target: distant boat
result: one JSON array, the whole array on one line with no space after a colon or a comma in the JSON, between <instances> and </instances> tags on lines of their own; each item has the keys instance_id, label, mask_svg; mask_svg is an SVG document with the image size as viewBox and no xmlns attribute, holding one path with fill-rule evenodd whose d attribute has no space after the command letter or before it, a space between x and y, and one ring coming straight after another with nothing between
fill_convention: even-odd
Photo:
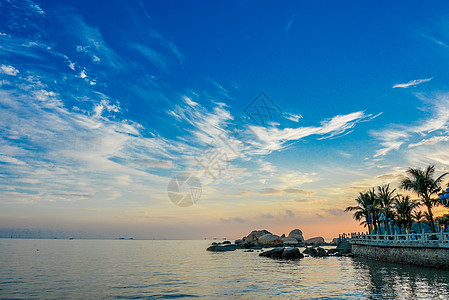
<instances>
[{"instance_id":1,"label":"distant boat","mask_svg":"<svg viewBox=\"0 0 449 300\"><path fill-rule=\"evenodd\" d=\"M73 240L75 238L70 237L72 238L69 238L69 240Z\"/></svg>"}]
</instances>

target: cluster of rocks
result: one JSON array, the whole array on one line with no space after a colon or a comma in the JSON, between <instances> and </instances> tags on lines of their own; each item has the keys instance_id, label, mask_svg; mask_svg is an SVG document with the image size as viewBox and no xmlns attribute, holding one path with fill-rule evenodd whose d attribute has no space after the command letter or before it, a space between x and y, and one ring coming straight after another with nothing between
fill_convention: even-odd
<instances>
[{"instance_id":1,"label":"cluster of rocks","mask_svg":"<svg viewBox=\"0 0 449 300\"><path fill-rule=\"evenodd\" d=\"M287 236L284 234L281 236L276 235L266 230L255 230L251 232L248 236L244 237L240 240L235 241L242 243L242 247L249 249L258 246L262 247L266 246L270 247L291 246L303 246L309 243L314 243L318 242L315 239L323 239L319 241L324 243L324 238L316 238L308 240L305 240L303 236L302 231L298 229L294 229Z\"/></svg>"},{"instance_id":2,"label":"cluster of rocks","mask_svg":"<svg viewBox=\"0 0 449 300\"><path fill-rule=\"evenodd\" d=\"M349 242L345 241L340 242L337 248L326 250L320 246L336 245L338 239L334 239L332 243L326 243L323 237L316 237L305 240L303 236L302 231L298 229L294 229L286 237L285 233L281 236L276 235L266 230L254 230L247 236L237 240L233 244L229 241L218 243L214 242L206 249L209 251L223 252L224 251L233 251L239 249L248 249L244 252L263 251L263 248L275 248L261 253L258 255L272 258L295 259L303 258L305 254L313 257L336 256L341 256L350 254L351 250L351 246ZM297 247L307 247L302 253Z\"/></svg>"},{"instance_id":3,"label":"cluster of rocks","mask_svg":"<svg viewBox=\"0 0 449 300\"><path fill-rule=\"evenodd\" d=\"M330 249L327 250L323 248L318 246L307 248L301 253L306 254L312 257L316 257L335 256L351 256L351 251L352 247L350 243L347 241L341 241L337 246L336 248Z\"/></svg>"}]
</instances>

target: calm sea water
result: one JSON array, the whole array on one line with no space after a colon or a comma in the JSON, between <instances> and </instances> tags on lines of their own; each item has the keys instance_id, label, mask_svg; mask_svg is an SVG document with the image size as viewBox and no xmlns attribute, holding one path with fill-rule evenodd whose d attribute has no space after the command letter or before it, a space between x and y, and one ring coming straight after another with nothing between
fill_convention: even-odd
<instances>
[{"instance_id":1,"label":"calm sea water","mask_svg":"<svg viewBox=\"0 0 449 300\"><path fill-rule=\"evenodd\" d=\"M241 250L222 253L206 252L206 248L211 241L164 241L142 240L38 240L0 239L0 298L68 298L87 299L110 298L137 299L141 298L156 299L187 298L266 299L276 298L283 299L297 298L306 299L449 299L449 271L422 267L383 263L364 259L340 258L335 257L319 258L307 257L299 261L283 261L260 257L257 252L247 254Z\"/></svg>"}]
</instances>

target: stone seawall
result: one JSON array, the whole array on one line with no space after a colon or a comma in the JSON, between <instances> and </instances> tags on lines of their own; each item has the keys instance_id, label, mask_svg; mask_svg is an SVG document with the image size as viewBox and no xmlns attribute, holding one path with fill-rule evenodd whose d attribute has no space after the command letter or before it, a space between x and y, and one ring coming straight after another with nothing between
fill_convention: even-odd
<instances>
[{"instance_id":1,"label":"stone seawall","mask_svg":"<svg viewBox=\"0 0 449 300\"><path fill-rule=\"evenodd\" d=\"M374 246L370 245L352 244L352 252L355 256L359 256L382 261L406 264L411 264L444 268L449 268L449 249L447 248L402 247L394 246Z\"/></svg>"}]
</instances>

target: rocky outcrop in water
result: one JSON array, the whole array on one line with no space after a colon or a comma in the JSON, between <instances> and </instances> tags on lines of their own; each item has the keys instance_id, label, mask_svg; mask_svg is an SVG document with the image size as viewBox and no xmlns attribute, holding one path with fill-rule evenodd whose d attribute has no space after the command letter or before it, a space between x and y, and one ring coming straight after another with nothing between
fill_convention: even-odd
<instances>
[{"instance_id":1,"label":"rocky outcrop in water","mask_svg":"<svg viewBox=\"0 0 449 300\"><path fill-rule=\"evenodd\" d=\"M292 230L289 234L288 237L289 238L293 238L295 239L299 242L304 242L304 238L301 230L297 229Z\"/></svg>"},{"instance_id":2,"label":"rocky outcrop in water","mask_svg":"<svg viewBox=\"0 0 449 300\"><path fill-rule=\"evenodd\" d=\"M259 256L270 257L268 258L288 259L300 259L304 257L304 255L300 252L298 248L294 247L278 247L271 250L260 253Z\"/></svg>"},{"instance_id":3,"label":"rocky outcrop in water","mask_svg":"<svg viewBox=\"0 0 449 300\"><path fill-rule=\"evenodd\" d=\"M233 251L237 249L241 249L244 248L240 245L234 244L230 244L230 242L228 241L226 241L222 243L217 243L215 242L210 245L206 250L209 251L218 252Z\"/></svg>"},{"instance_id":4,"label":"rocky outcrop in water","mask_svg":"<svg viewBox=\"0 0 449 300\"><path fill-rule=\"evenodd\" d=\"M259 237L260 237L266 234L270 234L272 233L266 230L254 230L247 236L242 238L243 245L245 248L249 248L260 245L259 244Z\"/></svg>"},{"instance_id":5,"label":"rocky outcrop in water","mask_svg":"<svg viewBox=\"0 0 449 300\"><path fill-rule=\"evenodd\" d=\"M320 245L325 244L325 241L323 237L315 237L305 240L305 244L308 245Z\"/></svg>"}]
</instances>

